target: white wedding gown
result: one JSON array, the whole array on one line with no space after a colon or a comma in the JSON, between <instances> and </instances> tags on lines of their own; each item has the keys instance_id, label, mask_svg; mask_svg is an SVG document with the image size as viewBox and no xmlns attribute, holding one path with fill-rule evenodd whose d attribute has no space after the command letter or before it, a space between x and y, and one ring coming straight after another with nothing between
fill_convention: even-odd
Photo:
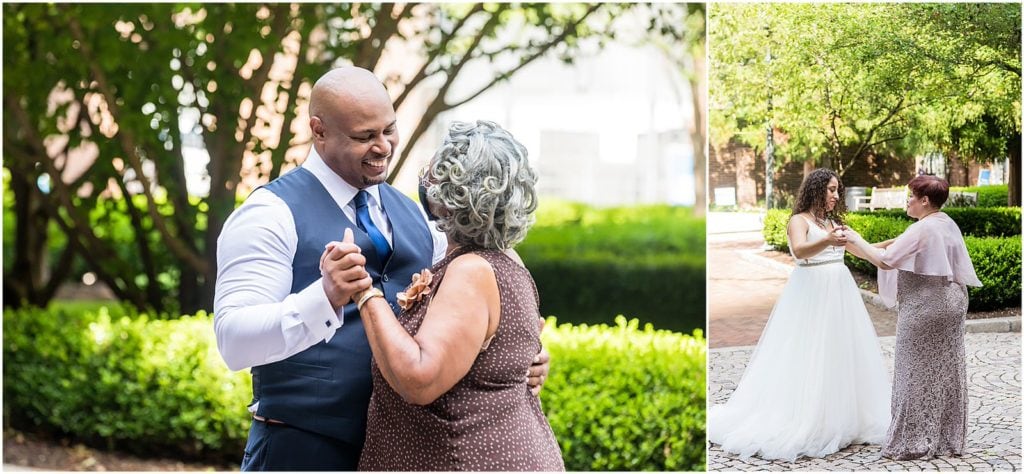
<instances>
[{"instance_id":1,"label":"white wedding gown","mask_svg":"<svg viewBox=\"0 0 1024 474\"><path fill-rule=\"evenodd\" d=\"M727 403L710 407L708 412L707 431L709 441L720 445L724 451L747 457L755 455L767 459L794 460L802 456L824 457L850 444L882 444L890 421L890 380L875 331L855 282L843 261L844 248L828 247L809 259L799 259L775 306L742 378ZM808 241L824 238L828 232L809 222Z\"/></svg>"}]
</instances>

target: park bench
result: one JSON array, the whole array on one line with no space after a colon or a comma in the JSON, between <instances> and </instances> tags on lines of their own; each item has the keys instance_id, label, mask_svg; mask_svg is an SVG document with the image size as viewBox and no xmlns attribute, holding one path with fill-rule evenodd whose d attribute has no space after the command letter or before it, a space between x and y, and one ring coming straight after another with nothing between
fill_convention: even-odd
<instances>
[{"instance_id":1,"label":"park bench","mask_svg":"<svg viewBox=\"0 0 1024 474\"><path fill-rule=\"evenodd\" d=\"M896 188L873 188L870 196L857 196L854 211L868 209L872 211L879 209L901 209L905 208L908 190L904 187ZM950 191L949 196L943 207L976 207L978 200L978 192L964 191Z\"/></svg>"},{"instance_id":2,"label":"park bench","mask_svg":"<svg viewBox=\"0 0 1024 474\"><path fill-rule=\"evenodd\" d=\"M943 207L977 207L978 199L978 192L964 191L950 191L947 201L944 203Z\"/></svg>"},{"instance_id":3,"label":"park bench","mask_svg":"<svg viewBox=\"0 0 1024 474\"><path fill-rule=\"evenodd\" d=\"M857 196L854 211L868 209L872 211L879 209L900 209L905 208L908 191L906 187L884 188L873 187L870 196Z\"/></svg>"}]
</instances>

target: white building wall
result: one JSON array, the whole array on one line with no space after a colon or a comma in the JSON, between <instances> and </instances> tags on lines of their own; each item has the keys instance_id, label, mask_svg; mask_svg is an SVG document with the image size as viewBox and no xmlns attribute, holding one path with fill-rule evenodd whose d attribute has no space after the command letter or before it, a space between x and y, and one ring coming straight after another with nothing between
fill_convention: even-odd
<instances>
[{"instance_id":1,"label":"white building wall","mask_svg":"<svg viewBox=\"0 0 1024 474\"><path fill-rule=\"evenodd\" d=\"M689 205L694 203L693 155L688 132L693 119L688 86L665 57L655 47L635 47L612 42L594 56L578 58L572 66L555 59L542 59L524 68L508 82L495 87L469 103L441 114L430 131L418 142L402 175L396 183L402 189L414 189L416 173L432 155L451 121L493 120L506 128L527 147L532 162L540 174L540 196L570 199L596 205L620 205L658 202ZM456 98L467 95L478 87L479 77L490 77L489 65L479 64L463 73L469 79L455 83L449 97Z\"/></svg>"}]
</instances>

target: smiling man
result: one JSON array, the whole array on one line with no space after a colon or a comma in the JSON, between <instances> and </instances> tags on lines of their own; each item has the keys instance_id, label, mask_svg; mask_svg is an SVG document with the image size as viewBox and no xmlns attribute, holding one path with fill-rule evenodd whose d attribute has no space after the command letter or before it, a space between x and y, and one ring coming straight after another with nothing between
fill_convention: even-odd
<instances>
[{"instance_id":1,"label":"smiling man","mask_svg":"<svg viewBox=\"0 0 1024 474\"><path fill-rule=\"evenodd\" d=\"M303 165L253 192L228 219L218 240L215 309L215 331L221 356L232 370L253 368L252 424L242 463L242 470L355 470L366 433L366 416L371 392L370 349L352 295L372 285L380 289L397 314L396 294L407 287L413 274L443 258L447 247L446 237L431 226L419 206L385 182L388 166L399 142L394 108L385 87L370 71L350 66L331 70L316 82L311 92L309 108L313 145ZM338 260L319 261L328 243L342 240L345 230L351 228L360 251ZM537 386L547 373L547 356L544 352L531 371L530 385Z\"/></svg>"}]
</instances>

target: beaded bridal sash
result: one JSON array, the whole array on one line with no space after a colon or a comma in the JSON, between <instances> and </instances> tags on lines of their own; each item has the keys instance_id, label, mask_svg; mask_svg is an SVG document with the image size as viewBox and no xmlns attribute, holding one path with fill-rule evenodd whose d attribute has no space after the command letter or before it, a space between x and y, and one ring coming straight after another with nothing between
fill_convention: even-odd
<instances>
[{"instance_id":1,"label":"beaded bridal sash","mask_svg":"<svg viewBox=\"0 0 1024 474\"><path fill-rule=\"evenodd\" d=\"M828 264L841 263L844 261L842 257L837 259L823 261L809 262L803 262L797 261L796 264L797 266L806 267L824 265Z\"/></svg>"}]
</instances>

